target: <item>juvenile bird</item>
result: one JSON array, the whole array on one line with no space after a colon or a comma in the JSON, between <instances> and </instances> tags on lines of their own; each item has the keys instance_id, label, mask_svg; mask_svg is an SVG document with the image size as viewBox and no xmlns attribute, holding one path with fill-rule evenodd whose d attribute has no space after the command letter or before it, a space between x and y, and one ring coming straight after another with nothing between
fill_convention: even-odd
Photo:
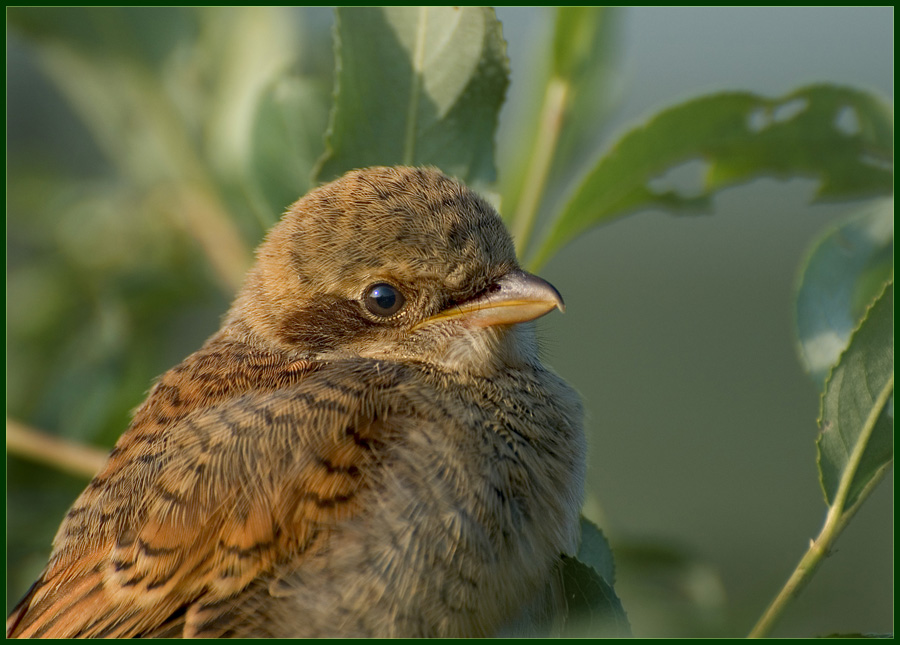
<instances>
[{"instance_id":1,"label":"juvenile bird","mask_svg":"<svg viewBox=\"0 0 900 645\"><path fill-rule=\"evenodd\" d=\"M8 618L7 635L20 637L235 636L480 636L496 634L549 597L563 552L574 552L586 459L581 406L575 392L538 360L530 321L564 304L552 285L520 269L510 237L497 213L479 196L435 170L399 167L358 170L313 191L292 206L257 250L257 259L220 329L199 350L160 377L100 472L73 505L58 530L48 566Z\"/></svg>"}]
</instances>

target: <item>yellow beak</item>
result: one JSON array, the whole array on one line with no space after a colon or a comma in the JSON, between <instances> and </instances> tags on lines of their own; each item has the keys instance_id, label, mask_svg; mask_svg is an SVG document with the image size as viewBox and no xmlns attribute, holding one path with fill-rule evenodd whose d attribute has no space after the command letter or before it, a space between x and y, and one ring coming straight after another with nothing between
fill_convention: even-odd
<instances>
[{"instance_id":1,"label":"yellow beak","mask_svg":"<svg viewBox=\"0 0 900 645\"><path fill-rule=\"evenodd\" d=\"M455 320L470 328L480 328L501 325L508 325L533 320L557 308L564 313L565 306L561 295L550 283L536 276L517 269L505 275L481 295L471 300L454 305L422 321L415 326L413 330L441 321Z\"/></svg>"}]
</instances>

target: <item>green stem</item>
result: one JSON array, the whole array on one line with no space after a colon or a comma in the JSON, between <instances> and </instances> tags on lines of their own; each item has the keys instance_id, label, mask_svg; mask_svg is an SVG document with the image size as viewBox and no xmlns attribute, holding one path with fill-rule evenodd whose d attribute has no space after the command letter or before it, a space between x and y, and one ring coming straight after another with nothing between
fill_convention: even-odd
<instances>
[{"instance_id":1,"label":"green stem","mask_svg":"<svg viewBox=\"0 0 900 645\"><path fill-rule=\"evenodd\" d=\"M428 6L419 7L416 44L411 63L413 64L409 103L407 107L406 128L403 157L403 164L408 166L413 165L415 154L417 119L421 97L421 91L424 63L424 54L428 16Z\"/></svg>"},{"instance_id":2,"label":"green stem","mask_svg":"<svg viewBox=\"0 0 900 645\"><path fill-rule=\"evenodd\" d=\"M542 200L551 164L556 151L569 97L569 84L561 78L551 77L546 88L539 123L539 128L528 168L525 175L524 187L512 223L512 233L520 256L527 248L538 210Z\"/></svg>"},{"instance_id":3,"label":"green stem","mask_svg":"<svg viewBox=\"0 0 900 645\"><path fill-rule=\"evenodd\" d=\"M799 562L794 571L777 596L770 604L749 634L749 638L759 638L766 637L771 631L787 605L793 600L807 583L822 561L828 555L831 545L846 523L840 521L840 515L833 512L833 506L828 515L825 524L820 534L815 540L811 541L809 549Z\"/></svg>"},{"instance_id":4,"label":"green stem","mask_svg":"<svg viewBox=\"0 0 900 645\"><path fill-rule=\"evenodd\" d=\"M892 375L876 399L859 435L842 476L835 498L829 510L823 527L818 537L810 543L810 547L801 559L794 571L779 593L770 604L748 635L751 638L767 637L786 607L800 592L829 553L836 540L887 470L887 465L880 469L865 486L854 503L849 508L845 509L850 489L859 467L861 460L877 421L893 392L893 377Z\"/></svg>"}]
</instances>

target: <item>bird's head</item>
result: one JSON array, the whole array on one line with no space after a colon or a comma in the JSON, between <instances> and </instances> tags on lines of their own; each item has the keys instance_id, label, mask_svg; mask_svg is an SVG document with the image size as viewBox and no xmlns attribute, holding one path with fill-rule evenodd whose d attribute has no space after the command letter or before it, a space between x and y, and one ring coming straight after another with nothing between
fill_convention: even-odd
<instances>
[{"instance_id":1,"label":"bird's head","mask_svg":"<svg viewBox=\"0 0 900 645\"><path fill-rule=\"evenodd\" d=\"M356 357L421 361L449 369L488 373L500 365L530 360L535 350L530 334L512 330L517 323L530 321L556 308L563 309L563 300L552 285L520 269L511 238L498 214L487 202L458 182L431 168L381 167L355 171L306 195L292 206L257 251L257 259L227 321L248 330L254 339L303 358L323 360Z\"/></svg>"}]
</instances>

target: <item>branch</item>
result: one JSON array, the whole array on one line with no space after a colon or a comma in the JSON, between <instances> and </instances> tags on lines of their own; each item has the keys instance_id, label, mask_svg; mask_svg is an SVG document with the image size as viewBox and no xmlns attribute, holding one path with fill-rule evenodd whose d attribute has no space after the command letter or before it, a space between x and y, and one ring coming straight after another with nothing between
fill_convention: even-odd
<instances>
[{"instance_id":1,"label":"branch","mask_svg":"<svg viewBox=\"0 0 900 645\"><path fill-rule=\"evenodd\" d=\"M80 477L93 478L106 462L108 453L99 449L66 440L34 429L14 420L7 418L6 424L7 436L7 454L28 459Z\"/></svg>"}]
</instances>

